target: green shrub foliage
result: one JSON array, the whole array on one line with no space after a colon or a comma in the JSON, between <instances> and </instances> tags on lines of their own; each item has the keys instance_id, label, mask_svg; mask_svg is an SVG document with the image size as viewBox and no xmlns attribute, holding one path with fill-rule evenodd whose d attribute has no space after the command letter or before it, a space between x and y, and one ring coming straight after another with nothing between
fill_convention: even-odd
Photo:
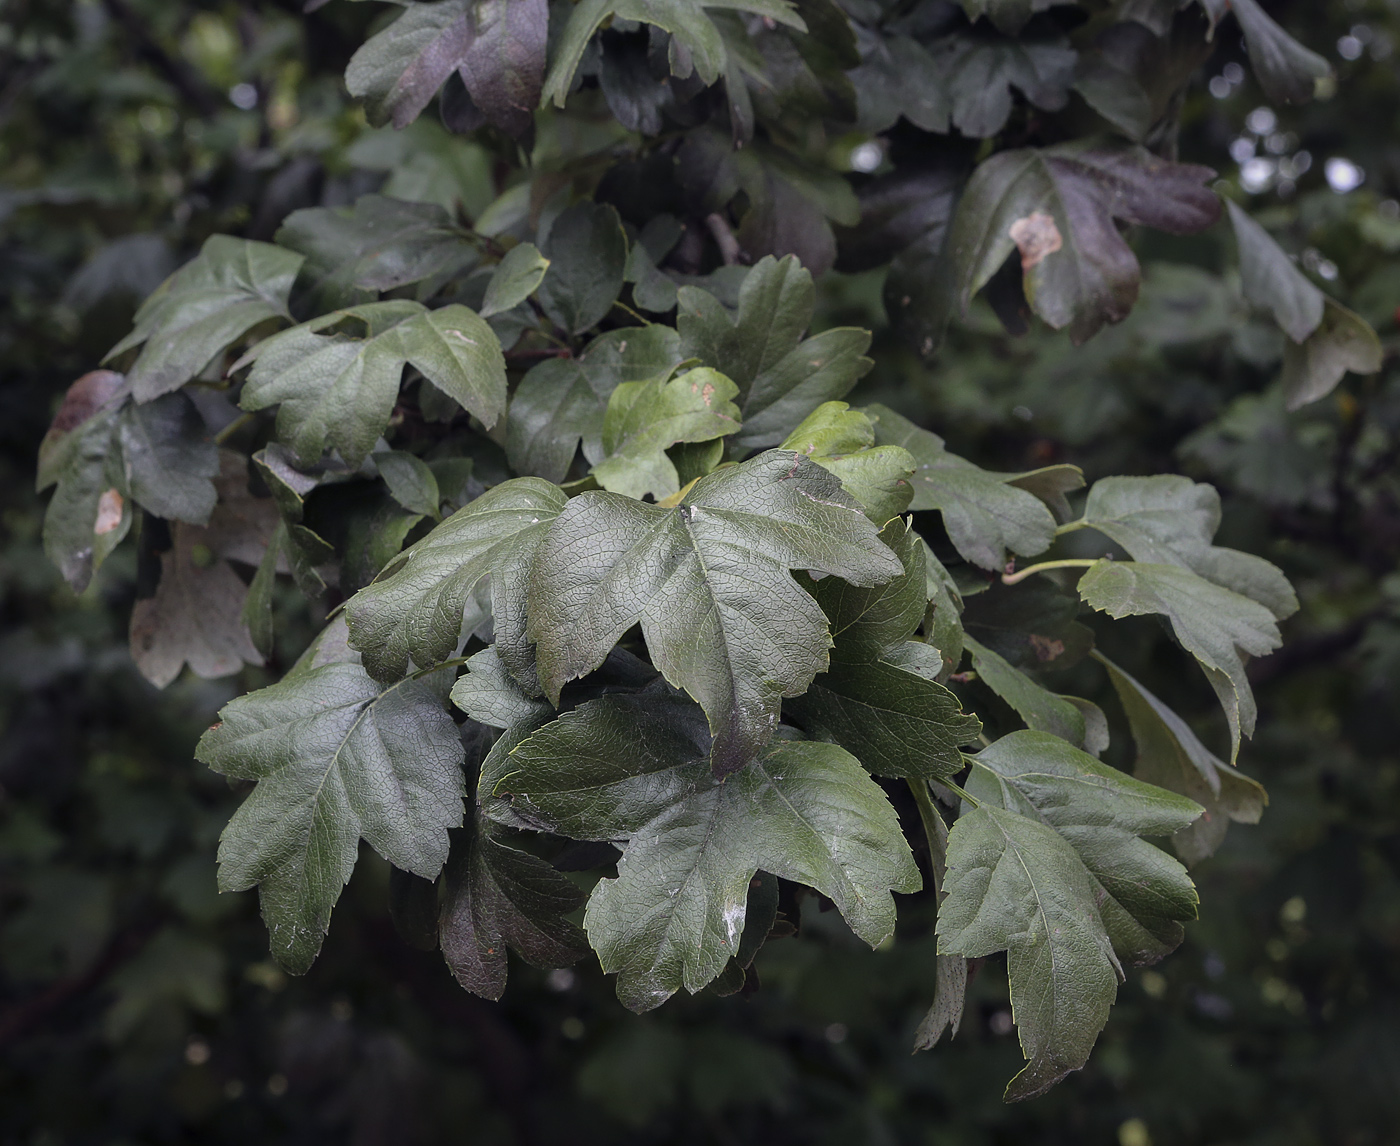
<instances>
[{"instance_id":1,"label":"green shrub foliage","mask_svg":"<svg viewBox=\"0 0 1400 1146\"><path fill-rule=\"evenodd\" d=\"M1262 225L1175 153L1183 92L1219 36L1242 34L1260 86L1279 102L1302 102L1331 77L1325 62L1284 33L1254 1L834 0L437 0L406 3L353 53L344 80L371 123L418 134L426 174L389 157L381 192L293 211L261 240L215 235L149 297L102 366L73 384L43 445L44 549L78 591L129 534L158 562L158 584L131 614L131 654L150 681L223 676L273 656L290 583L327 618L322 632L281 678L226 704L196 755L247 792L219 842L220 888L258 891L275 961L292 974L312 967L364 841L395 868L393 918L422 945L439 946L462 987L494 1000L507 988L508 952L546 968L594 954L626 1007L646 1012L680 991L741 991L764 940L791 932L794 885L823 897L871 947L895 934L896 894L938 897L936 992L918 1044L958 1029L970 962L1004 951L1024 1067L1006 1097L1034 1097L1086 1062L1127 971L1172 952L1198 904L1186 867L1213 853L1229 820L1257 821L1265 796L1232 766L1257 717L1246 662L1274 651L1297 600L1283 573L1260 557L1214 544L1222 508L1214 488L1171 474L1085 480L1073 465L994 473L888 406L845 401L872 367L868 330L814 324L818 276L887 267L883 299L892 329L925 358L984 298L1013 333L1037 320L1081 343L1133 312L1143 279L1131 242L1141 228L1180 237L1232 226L1244 307L1283 332L1283 405L1294 410L1381 366L1377 335L1295 266ZM1230 750L1217 758L1170 708L1093 646L1111 619L1155 615L1220 698ZM1090 700L1053 693L1039 674L1083 661L1109 674L1138 748L1136 777L1102 763L1111 721ZM426 117L431 106L490 163L487 193L453 182L450 136ZM987 706L1006 705L1027 728L987 737ZM590 844L588 872L557 861Z\"/></svg>"}]
</instances>

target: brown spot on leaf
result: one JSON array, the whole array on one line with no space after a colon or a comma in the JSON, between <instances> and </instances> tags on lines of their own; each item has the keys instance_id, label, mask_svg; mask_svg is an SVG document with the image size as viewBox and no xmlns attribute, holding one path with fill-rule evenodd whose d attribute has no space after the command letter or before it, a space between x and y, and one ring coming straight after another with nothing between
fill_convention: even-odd
<instances>
[{"instance_id":1,"label":"brown spot on leaf","mask_svg":"<svg viewBox=\"0 0 1400 1146\"><path fill-rule=\"evenodd\" d=\"M1065 645L1063 641L1032 633L1029 637L1029 641L1038 659L1043 662L1055 660L1065 652Z\"/></svg>"},{"instance_id":2,"label":"brown spot on leaf","mask_svg":"<svg viewBox=\"0 0 1400 1146\"><path fill-rule=\"evenodd\" d=\"M114 487L104 492L99 499L93 533L100 536L111 532L119 527L123 518L124 498Z\"/></svg>"},{"instance_id":3,"label":"brown spot on leaf","mask_svg":"<svg viewBox=\"0 0 1400 1146\"><path fill-rule=\"evenodd\" d=\"M1013 222L1007 232L1020 251L1023 271L1028 271L1043 261L1046 257L1062 248L1063 240L1053 217L1045 212L1037 211Z\"/></svg>"}]
</instances>

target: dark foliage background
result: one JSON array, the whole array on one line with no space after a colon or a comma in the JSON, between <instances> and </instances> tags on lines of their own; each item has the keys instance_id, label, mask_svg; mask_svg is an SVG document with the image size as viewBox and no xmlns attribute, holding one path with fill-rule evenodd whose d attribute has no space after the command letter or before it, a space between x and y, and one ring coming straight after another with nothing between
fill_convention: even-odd
<instances>
[{"instance_id":1,"label":"dark foliage background","mask_svg":"<svg viewBox=\"0 0 1400 1146\"><path fill-rule=\"evenodd\" d=\"M0 1143L12 1144L594 1142L1297 1144L1394 1142L1400 1078L1400 476L1400 369L1346 382L1330 399L1288 415L1272 388L1278 351L1219 286L1229 246L1224 227L1196 239L1143 238L1147 285L1135 315L1080 348L1042 330L1013 341L980 309L928 366L880 332L862 393L937 429L977 462L1011 469L1074 461L1088 476L1178 470L1219 484L1227 502L1221 543L1264 554L1287 570L1303 600L1282 652L1253 666L1262 728L1241 762L1272 794L1262 825L1233 829L1223 850L1197 872L1203 912L1177 955L1130 980L1088 1067L1043 1099L1006 1108L1000 1089L1019 1063L998 965L983 966L959 1038L911 1057L912 1033L932 990L932 919L903 904L897 941L873 954L808 901L802 941L769 943L759 958L760 991L740 998L686 997L645 1018L623 1012L595 966L547 974L518 966L504 1003L486 1003L458 989L438 957L403 945L385 915L388 867L366 851L313 972L291 981L271 964L253 896L214 894L213 846L236 801L226 782L192 761L193 742L222 702L287 667L318 623L289 595L279 655L268 668L214 684L187 677L159 693L137 675L126 651L126 617L151 574L123 549L82 598L73 596L40 551L34 453L62 392L127 330L136 303L215 231L267 239L287 211L380 190L476 213L494 196L489 156L423 120L404 135L370 131L340 83L346 61L380 12L338 3L304 16L290 0L167 4L146 0L5 0L0 5L0 613ZM1184 112L1180 154L1233 180L1335 295L1369 319L1393 351L1400 291L1400 6L1384 0L1268 4L1276 19L1336 66L1336 95L1298 109L1270 109L1245 69L1237 32L1223 31ZM1217 705L1147 621L1111 633L1107 651L1219 742ZM882 324L879 273L826 277L820 323ZM1092 698L1107 687L1086 668L1064 687Z\"/></svg>"}]
</instances>

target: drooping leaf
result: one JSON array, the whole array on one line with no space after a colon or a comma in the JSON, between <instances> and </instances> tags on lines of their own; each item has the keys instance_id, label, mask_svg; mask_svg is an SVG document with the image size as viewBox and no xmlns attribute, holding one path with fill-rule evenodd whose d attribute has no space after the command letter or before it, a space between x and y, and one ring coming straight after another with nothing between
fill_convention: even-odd
<instances>
[{"instance_id":1,"label":"drooping leaf","mask_svg":"<svg viewBox=\"0 0 1400 1146\"><path fill-rule=\"evenodd\" d=\"M677 332L668 326L656 325L618 330L600 335L578 358L552 358L538 364L523 378L512 397L506 428L505 452L514 470L556 482L564 480L582 439L586 456L595 463L603 459L602 434L605 411L614 388L625 382L640 382L668 376L682 360Z\"/></svg>"},{"instance_id":2,"label":"drooping leaf","mask_svg":"<svg viewBox=\"0 0 1400 1146\"><path fill-rule=\"evenodd\" d=\"M608 492L587 492L569 501L540 546L529 588L529 637L536 641L540 682L556 702L563 683L597 668L628 627L640 622L653 663L671 683L688 691L706 710L715 738L713 764L717 776L742 768L771 737L781 697L799 695L826 665L830 639L822 610L791 578L788 569L811 569L867 586L896 578L904 568L836 479L801 455L775 450L701 478L678 507L661 508Z\"/></svg>"},{"instance_id":3,"label":"drooping leaf","mask_svg":"<svg viewBox=\"0 0 1400 1146\"><path fill-rule=\"evenodd\" d=\"M524 637L526 586L536 548L565 504L565 495L555 486L536 478L519 478L497 485L451 516L389 564L372 583L359 591L346 606L352 646L359 650L372 677L393 681L409 671L410 663L424 669L449 658L461 640L464 610L480 581L489 576L497 649L515 674L529 676L530 651Z\"/></svg>"},{"instance_id":4,"label":"drooping leaf","mask_svg":"<svg viewBox=\"0 0 1400 1146\"><path fill-rule=\"evenodd\" d=\"M456 304L432 311L410 300L393 300L352 307L323 316L263 341L235 366L253 365L239 402L248 411L281 404L277 417L278 437L305 463L315 462L328 447L336 448L349 463L357 464L370 452L390 419L406 364L415 367L435 386L489 426L506 410L505 365L499 342L489 326L470 309Z\"/></svg>"},{"instance_id":5,"label":"drooping leaf","mask_svg":"<svg viewBox=\"0 0 1400 1146\"><path fill-rule=\"evenodd\" d=\"M1285 343L1281 382L1287 409L1296 410L1331 393L1349 370L1359 374L1373 374L1381 369L1383 358L1382 345L1375 331L1360 316L1329 298L1326 302L1321 325L1300 345Z\"/></svg>"},{"instance_id":6,"label":"drooping leaf","mask_svg":"<svg viewBox=\"0 0 1400 1146\"><path fill-rule=\"evenodd\" d=\"M734 448L742 450L775 445L799 422L825 401L842 398L873 365L863 354L869 345L870 333L852 328L836 328L805 340L801 339L813 316L815 293L811 274L793 256L779 260L767 256L749 271L741 289L737 314L733 320L715 296L692 286L680 288L677 324L683 353L713 367L737 383L743 427L734 438Z\"/></svg>"},{"instance_id":7,"label":"drooping leaf","mask_svg":"<svg viewBox=\"0 0 1400 1146\"><path fill-rule=\"evenodd\" d=\"M438 925L438 938L450 971L465 989L488 999L500 999L507 981L507 946L533 966L561 968L588 954L588 942L580 929L563 917L582 906L587 895L541 858L509 845L499 827L478 816L472 824L469 840L458 841L447 867L446 890Z\"/></svg>"},{"instance_id":8,"label":"drooping leaf","mask_svg":"<svg viewBox=\"0 0 1400 1146\"><path fill-rule=\"evenodd\" d=\"M792 5L781 0L717 0L703 4L700 0L581 0L570 14L544 84L543 97L562 108L583 54L594 33L608 18L637 21L662 28L674 38L669 53L672 73L684 79L693 70L707 87L725 72L727 62L722 35L705 11L706 7L750 12L801 30L806 27Z\"/></svg>"},{"instance_id":9,"label":"drooping leaf","mask_svg":"<svg viewBox=\"0 0 1400 1146\"><path fill-rule=\"evenodd\" d=\"M283 552L288 543L285 523L279 520L269 540L262 561L258 564L253 578L248 586L240 618L255 649L266 659L274 652L273 595L278 567L283 558Z\"/></svg>"},{"instance_id":10,"label":"drooping leaf","mask_svg":"<svg viewBox=\"0 0 1400 1146\"><path fill-rule=\"evenodd\" d=\"M1086 603L1114 617L1157 613L1167 617L1180 644L1197 659L1220 700L1232 732L1232 763L1237 755L1241 735L1253 735L1257 708L1244 668L1245 657L1267 655L1282 643L1273 613L1257 602L1216 584L1179 565L1100 560L1079 581L1079 592Z\"/></svg>"},{"instance_id":11,"label":"drooping leaf","mask_svg":"<svg viewBox=\"0 0 1400 1146\"><path fill-rule=\"evenodd\" d=\"M599 882L590 898L584 926L605 971L618 973L617 996L634 1011L657 1007L681 987L695 993L715 978L738 947L744 929L748 884L759 869L812 886L835 902L856 934L874 946L892 933L895 909L889 891L914 892L921 883L891 805L854 759L833 744L779 741L748 767L720 782L708 768L709 741L702 713L682 698L654 692L645 696L614 696L586 703L540 730L513 750L510 771L495 786L496 795L508 795L515 810L538 825L579 839L628 840L616 877Z\"/></svg>"},{"instance_id":12,"label":"drooping leaf","mask_svg":"<svg viewBox=\"0 0 1400 1146\"><path fill-rule=\"evenodd\" d=\"M1021 732L1004 737L979 755L968 788L978 805L956 820L949 837L947 890L938 921L939 951L977 958L1006 949L1013 1010L1027 1066L1007 1087L1007 1100L1032 1098L1084 1064L1116 994L1122 961L1153 961L1181 940L1180 920L1195 918L1195 891L1181 866L1138 836L1170 834L1189 824L1202 810L1186 799L1128 778L1047 733Z\"/></svg>"},{"instance_id":13,"label":"drooping leaf","mask_svg":"<svg viewBox=\"0 0 1400 1146\"><path fill-rule=\"evenodd\" d=\"M359 197L352 207L302 209L289 215L276 234L278 244L306 256L298 276L297 295L300 303L325 311L373 301L378 293L471 267L478 257L475 249L442 206L431 202L412 202L376 194Z\"/></svg>"},{"instance_id":14,"label":"drooping leaf","mask_svg":"<svg viewBox=\"0 0 1400 1146\"><path fill-rule=\"evenodd\" d=\"M941 437L921 428L886 407L876 405L866 408L875 425L876 443L900 445L914 456L916 467L911 479L915 493L909 508L916 510L939 509L951 540L966 559L986 569L999 570L1005 568L1007 549L1028 557L1046 550L1055 536L1056 522L1040 497L1016 484L1030 475L999 474L986 471L947 451ZM1076 471L1069 466L1064 476L1072 481Z\"/></svg>"},{"instance_id":15,"label":"drooping leaf","mask_svg":"<svg viewBox=\"0 0 1400 1146\"><path fill-rule=\"evenodd\" d=\"M1219 585L1259 602L1281 621L1298 610L1297 598L1283 573L1263 558L1211 544L1221 520L1220 498L1214 487L1175 475L1103 478L1090 489L1082 521L1122 546L1136 561L1180 565Z\"/></svg>"},{"instance_id":16,"label":"drooping leaf","mask_svg":"<svg viewBox=\"0 0 1400 1146\"><path fill-rule=\"evenodd\" d=\"M1332 69L1325 59L1297 42L1270 18L1256 0L1230 0L1229 6L1240 26L1255 75L1271 102L1287 104L1305 103L1313 97L1316 81L1332 75Z\"/></svg>"},{"instance_id":17,"label":"drooping leaf","mask_svg":"<svg viewBox=\"0 0 1400 1146\"><path fill-rule=\"evenodd\" d=\"M1200 819L1172 835L1173 847L1188 865L1199 863L1214 853L1222 843L1230 821L1257 824L1269 799L1262 786L1212 754L1182 719L1131 676L1101 655L1095 654L1107 670L1126 713L1138 753L1134 773L1141 780L1181 794L1201 805L1205 810Z\"/></svg>"},{"instance_id":18,"label":"drooping leaf","mask_svg":"<svg viewBox=\"0 0 1400 1146\"><path fill-rule=\"evenodd\" d=\"M916 1032L915 1050L929 1050L939 1042L945 1029L953 1039L960 1028L968 982L968 962L962 955L938 954L936 958L934 1000ZM930 853L929 858L935 893L940 904L946 896L947 862L949 831L941 811L929 800L920 804Z\"/></svg>"},{"instance_id":19,"label":"drooping leaf","mask_svg":"<svg viewBox=\"0 0 1400 1146\"><path fill-rule=\"evenodd\" d=\"M185 394L170 394L145 404L129 404L122 410L117 427L122 461L130 494L143 508L160 517L200 525L207 523L218 496L212 479L221 472L217 448L196 408Z\"/></svg>"},{"instance_id":20,"label":"drooping leaf","mask_svg":"<svg viewBox=\"0 0 1400 1146\"><path fill-rule=\"evenodd\" d=\"M623 288L627 258L627 239L615 207L583 200L564 211L554 222L542 244L543 255L549 260L549 270L538 286L538 298L550 318L569 333L578 334L595 325L608 314Z\"/></svg>"},{"instance_id":21,"label":"drooping leaf","mask_svg":"<svg viewBox=\"0 0 1400 1146\"><path fill-rule=\"evenodd\" d=\"M910 480L916 464L912 456L900 446L876 446L873 424L865 413L851 410L845 402L825 402L804 419L779 447L804 454L840 479L844 488L864 506L868 515L878 525L883 525L908 508L914 492Z\"/></svg>"},{"instance_id":22,"label":"drooping leaf","mask_svg":"<svg viewBox=\"0 0 1400 1146\"><path fill-rule=\"evenodd\" d=\"M1127 316L1137 296L1140 274L1136 258L1118 230L1114 220L1150 226L1176 234L1191 234L1213 223L1220 213L1219 200L1203 183L1214 175L1208 168L1166 162L1137 147L1086 140L1037 149L1022 149L997 153L977 168L963 195L947 241L960 304L964 309L1016 249L1020 251L1025 296L1035 313L1055 329L1068 328L1074 342L1084 342L1106 322L1117 322Z\"/></svg>"},{"instance_id":23,"label":"drooping leaf","mask_svg":"<svg viewBox=\"0 0 1400 1146\"><path fill-rule=\"evenodd\" d=\"M300 665L279 682L230 702L196 748L197 757L214 770L235 779L258 781L223 832L219 850L221 891L238 891L257 886L275 960L289 973L305 973L319 952L333 907L354 866L362 837L395 867L434 880L448 856L448 830L462 824L464 787L462 742L444 703L452 671L381 687L354 661L313 662Z\"/></svg>"},{"instance_id":24,"label":"drooping leaf","mask_svg":"<svg viewBox=\"0 0 1400 1146\"><path fill-rule=\"evenodd\" d=\"M272 244L215 235L206 240L199 256L172 275L137 311L133 330L107 354L107 361L139 345L143 348L126 374L136 400L142 403L174 390L201 373L222 352L257 325L275 319L291 320L287 300L304 257Z\"/></svg>"},{"instance_id":25,"label":"drooping leaf","mask_svg":"<svg viewBox=\"0 0 1400 1146\"><path fill-rule=\"evenodd\" d=\"M1309 281L1263 227L1233 201L1228 201L1228 209L1237 244L1242 288L1246 299L1255 307L1270 310L1279 326L1295 344L1302 342L1321 324L1326 297L1323 292Z\"/></svg>"},{"instance_id":26,"label":"drooping leaf","mask_svg":"<svg viewBox=\"0 0 1400 1146\"><path fill-rule=\"evenodd\" d=\"M509 310L525 300L538 288L550 265L533 244L521 243L510 250L497 266L487 287L480 313L482 317L489 317Z\"/></svg>"},{"instance_id":27,"label":"drooping leaf","mask_svg":"<svg viewBox=\"0 0 1400 1146\"><path fill-rule=\"evenodd\" d=\"M679 473L665 451L677 443L704 442L733 433L739 428L738 409L732 402L739 392L733 382L712 368L702 367L668 378L620 383L612 392L604 418L602 441L605 458L591 470L601 487L639 499L650 493L658 502L680 491Z\"/></svg>"},{"instance_id":28,"label":"drooping leaf","mask_svg":"<svg viewBox=\"0 0 1400 1146\"><path fill-rule=\"evenodd\" d=\"M376 125L390 122L401 129L417 117L454 71L459 75L477 116L518 137L530 130L545 71L548 17L547 0L442 0L436 3L411 3L397 20L364 43L350 60L345 79L350 95L365 98L369 120ZM461 125L466 129L481 125L479 121Z\"/></svg>"},{"instance_id":29,"label":"drooping leaf","mask_svg":"<svg viewBox=\"0 0 1400 1146\"><path fill-rule=\"evenodd\" d=\"M132 657L140 673L161 689L173 681L187 662L195 675L212 679L238 672L244 664L262 665L263 660L242 617L247 589L229 564L207 547L204 530L176 521L172 528L173 547L161 555L161 578L154 596L135 602L130 619L130 644Z\"/></svg>"},{"instance_id":30,"label":"drooping leaf","mask_svg":"<svg viewBox=\"0 0 1400 1146\"><path fill-rule=\"evenodd\" d=\"M1086 721L1083 712L1067 698L1051 692L1029 676L1013 666L996 653L977 642L971 635L965 635L965 646L971 655L973 667L979 679L1010 705L1031 729L1052 734L1083 750L1086 745Z\"/></svg>"}]
</instances>

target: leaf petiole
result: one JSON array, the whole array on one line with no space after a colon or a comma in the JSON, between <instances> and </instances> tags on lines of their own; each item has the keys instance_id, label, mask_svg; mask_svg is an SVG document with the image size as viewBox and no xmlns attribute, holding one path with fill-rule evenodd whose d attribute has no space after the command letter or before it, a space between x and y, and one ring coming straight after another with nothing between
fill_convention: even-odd
<instances>
[{"instance_id":1,"label":"leaf petiole","mask_svg":"<svg viewBox=\"0 0 1400 1146\"><path fill-rule=\"evenodd\" d=\"M1086 558L1084 559L1064 559L1044 562L1032 565L1016 572L1004 574L1001 579L1004 585L1013 585L1019 583L1035 573L1064 568L1089 568L1098 563L1101 558Z\"/></svg>"}]
</instances>

